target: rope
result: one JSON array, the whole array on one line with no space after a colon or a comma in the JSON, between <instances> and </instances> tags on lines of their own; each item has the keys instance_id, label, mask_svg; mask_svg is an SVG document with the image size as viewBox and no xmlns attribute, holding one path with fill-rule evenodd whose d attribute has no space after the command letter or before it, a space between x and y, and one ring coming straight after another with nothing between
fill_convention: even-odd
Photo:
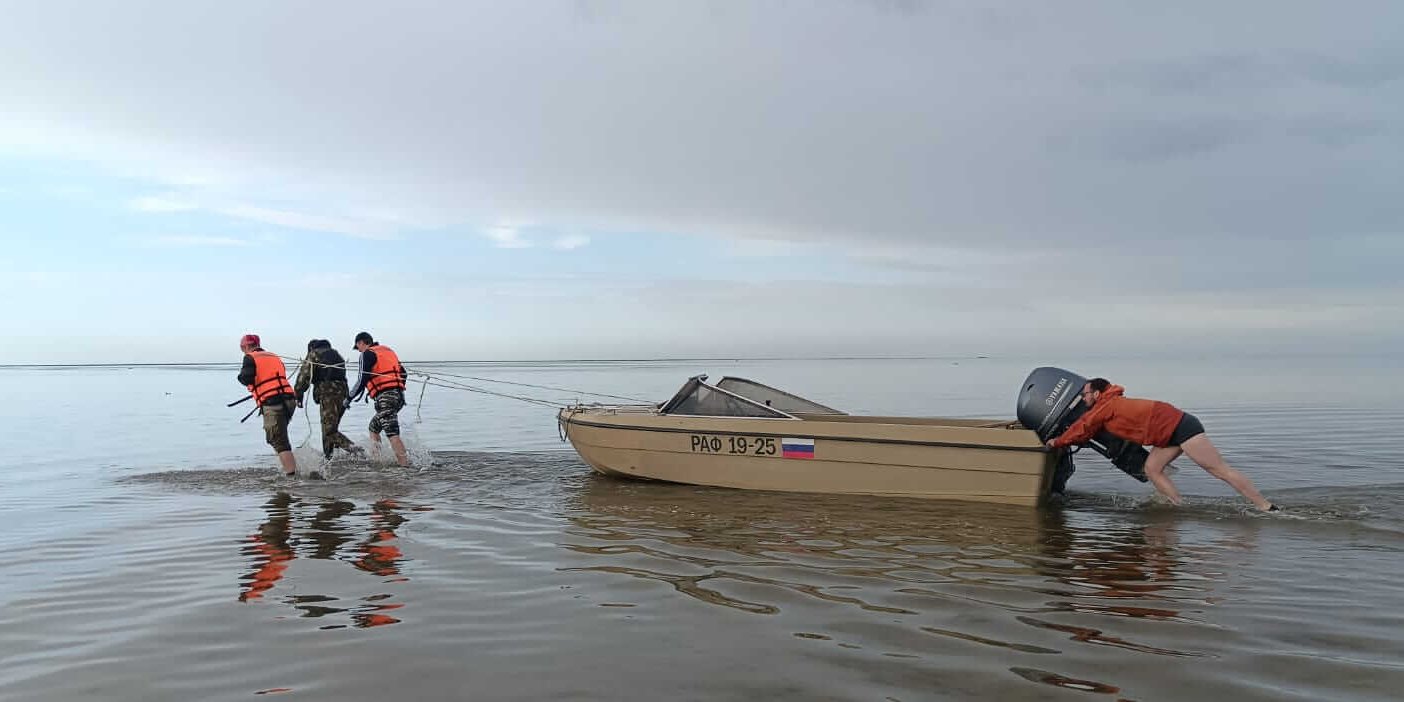
<instances>
[{"instance_id":1,"label":"rope","mask_svg":"<svg viewBox=\"0 0 1404 702\"><path fill-rule=\"evenodd\" d=\"M315 431L312 422L309 408L304 405L302 408L308 424L308 434L299 448L307 447L309 444Z\"/></svg>"},{"instance_id":2,"label":"rope","mask_svg":"<svg viewBox=\"0 0 1404 702\"><path fill-rule=\"evenodd\" d=\"M458 378L483 382L495 383L570 393L578 395L584 395L624 400L645 404L651 404L651 400L565 388L486 378L438 372L435 376Z\"/></svg>"},{"instance_id":3,"label":"rope","mask_svg":"<svg viewBox=\"0 0 1404 702\"><path fill-rule=\"evenodd\" d=\"M569 416L565 422L558 421L558 433L563 442L569 440L569 419L579 410L567 402L556 402L535 397L499 392L449 379L452 378L524 387L623 400L651 405L650 401L637 398L541 385L447 373L432 374L419 371L406 371L406 383L412 379L422 383L420 396L416 407L416 421L422 422L422 405L429 386L462 390L534 404L556 410L564 404L571 407ZM278 357L285 360L298 362L297 371L301 371L303 366L309 364L314 367L346 368L346 364L324 364L309 358ZM310 442L314 432L310 412L304 411L308 424L308 434L301 446L306 447ZM364 375L387 376L392 374L363 371Z\"/></svg>"},{"instance_id":4,"label":"rope","mask_svg":"<svg viewBox=\"0 0 1404 702\"><path fill-rule=\"evenodd\" d=\"M454 378L556 391L576 394L617 399L646 404L651 401L636 398L564 388L446 373L430 373L406 370L407 376L415 376L423 385L417 411L417 419L421 418L419 412L422 407L423 398L429 384L439 387L469 391L546 406L555 409L566 403L556 402L529 396L498 392L445 378ZM311 365L315 367L341 368L345 369L346 364L324 364L313 360L279 356L279 358ZM393 374L361 371L370 376L388 376Z\"/></svg>"},{"instance_id":5,"label":"rope","mask_svg":"<svg viewBox=\"0 0 1404 702\"><path fill-rule=\"evenodd\" d=\"M426 377L418 381L430 385L452 389L458 389L526 402L556 409L560 407L562 403L527 396L502 393L452 381L448 381L430 377Z\"/></svg>"},{"instance_id":6,"label":"rope","mask_svg":"<svg viewBox=\"0 0 1404 702\"><path fill-rule=\"evenodd\" d=\"M305 406L298 409L302 409L307 421L308 427L308 434L297 448L299 450L308 447L315 432L311 418L310 412ZM290 359L286 357L279 356L279 358L301 361L295 368L289 379L291 385L292 378L296 377L298 371L300 371L305 360L301 359Z\"/></svg>"},{"instance_id":7,"label":"rope","mask_svg":"<svg viewBox=\"0 0 1404 702\"><path fill-rule=\"evenodd\" d=\"M326 364L304 358L301 359L297 358L278 355L280 359L299 362L298 370L300 371L302 365L310 365L315 367L334 368L340 368L346 371L346 364ZM363 371L365 374L373 376L389 376L394 374L388 373L375 373L368 371Z\"/></svg>"}]
</instances>

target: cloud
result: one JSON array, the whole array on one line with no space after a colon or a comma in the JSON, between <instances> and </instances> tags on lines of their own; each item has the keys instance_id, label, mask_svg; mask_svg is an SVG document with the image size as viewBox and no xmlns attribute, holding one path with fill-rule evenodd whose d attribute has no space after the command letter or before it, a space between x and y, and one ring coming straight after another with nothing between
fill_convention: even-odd
<instances>
[{"instance_id":1,"label":"cloud","mask_svg":"<svg viewBox=\"0 0 1404 702\"><path fill-rule=\"evenodd\" d=\"M1091 123L1077 139L1076 148L1086 148L1089 144L1099 153L1113 159L1141 163L1191 157L1246 144L1254 135L1255 125L1245 120L1215 116L1194 118L1183 116L1173 119L1149 117L1144 119L1117 118L1101 123Z\"/></svg>"},{"instance_id":2,"label":"cloud","mask_svg":"<svg viewBox=\"0 0 1404 702\"><path fill-rule=\"evenodd\" d=\"M239 204L215 209L217 213L228 216L298 230L333 233L359 238L372 239L392 239L397 238L392 228L383 223L369 220L272 209L246 204Z\"/></svg>"},{"instance_id":3,"label":"cloud","mask_svg":"<svg viewBox=\"0 0 1404 702\"><path fill-rule=\"evenodd\" d=\"M1079 78L1087 87L1101 91L1138 90L1153 95L1198 95L1248 90L1258 92L1279 84L1283 77L1279 67L1273 67L1257 56L1235 52L1229 53L1097 64L1077 71Z\"/></svg>"},{"instance_id":4,"label":"cloud","mask_svg":"<svg viewBox=\"0 0 1404 702\"><path fill-rule=\"evenodd\" d=\"M93 338L119 338L133 329L131 309L164 330L156 360L227 361L232 339L250 329L262 334L271 348L301 349L309 335L334 336L378 319L371 331L412 357L469 360L504 359L875 355L888 356L979 354L1031 359L1138 353L1165 357L1247 350L1276 354L1394 352L1404 340L1404 288L1330 292L1285 286L1228 296L1211 293L1166 296L1134 289L1110 290L1059 274L1041 297L1017 285L991 290L954 289L930 283L866 284L796 280L658 279L630 276L465 277L457 271L385 270L376 279L377 296L355 296L367 279L355 272L319 271L250 281L246 273L197 271L134 278L128 272L48 271L0 276L0 293L26 299L15 323L34 339L0 355L0 363L65 360L114 362L143 358L135 350L112 356L112 346L91 343ZM305 315L269 315L263 293L289 295L353 297L358 304L323 306L312 331ZM60 340L81 328L89 343L71 345ZM71 323L76 308L95 314L79 327ZM789 318L808 321L799 326L772 323ZM253 294L231 296L228 290L251 288Z\"/></svg>"},{"instance_id":5,"label":"cloud","mask_svg":"<svg viewBox=\"0 0 1404 702\"><path fill-rule=\"evenodd\" d=\"M1395 42L1389 51L1372 50L1368 48L1361 52L1346 56L1335 56L1321 52L1292 51L1287 54L1286 61L1298 74L1308 79L1337 87L1373 89L1387 84L1404 81L1404 51L1399 50L1399 45Z\"/></svg>"},{"instance_id":6,"label":"cloud","mask_svg":"<svg viewBox=\"0 0 1404 702\"><path fill-rule=\"evenodd\" d=\"M483 231L489 238L496 242L496 246L500 248L514 249L529 248L533 246L533 242L521 237L519 225L508 223L498 223L488 227Z\"/></svg>"},{"instance_id":7,"label":"cloud","mask_svg":"<svg viewBox=\"0 0 1404 702\"><path fill-rule=\"evenodd\" d=\"M74 17L59 6L40 5L8 17L0 37L13 58L0 67L0 83L46 86L0 120L0 142L52 149L82 149L94 158L146 164L172 181L201 181L200 173L320 204L297 218L254 197L244 214L261 221L359 236L387 236L397 228L359 219L335 203L372 201L420 220L468 222L519 212L547 228L701 234L727 238L975 246L997 249L1050 246L1046 233L1125 248L1166 237L1212 240L1228 235L1269 239L1322 237L1334 221L1377 230L1404 222L1404 201L1381 199L1400 175L1389 161L1365 156L1404 149L1398 130L1358 131L1350 154L1292 126L1328 115L1362 124L1398 124L1404 104L1401 57L1387 28L1404 10L1384 1L1352 9L1373 22L1339 22L1339 8L1248 1L1227 9L1145 13L1109 6L1033 7L1014 13L957 5L849 2L720 6L606 1L582 5L463 4L422 12L391 12L375 2L344 2L334 15L295 5L271 14L244 5L183 5L152 17L102 7ZM241 43L247 31L262 37L256 56ZM348 65L358 67L354 84L343 80ZM1171 192L1178 206L1153 206Z\"/></svg>"},{"instance_id":8,"label":"cloud","mask_svg":"<svg viewBox=\"0 0 1404 702\"><path fill-rule=\"evenodd\" d=\"M364 212L357 216L339 216L270 208L247 203L209 204L210 200L218 200L221 193L207 191L197 196L188 196L174 193L134 198L127 205L134 211L159 214L205 210L219 215L262 223L295 230L342 234L351 237L369 239L395 239L397 228L416 225L393 212ZM199 187L193 183L188 183L193 187Z\"/></svg>"},{"instance_id":9,"label":"cloud","mask_svg":"<svg viewBox=\"0 0 1404 702\"><path fill-rule=\"evenodd\" d=\"M179 3L150 14L100 2L77 13L59 3L29 3L0 22L0 83L25 96L22 109L0 111L0 151L82 159L158 183L136 209L163 213L198 203L204 211L287 229L368 238L408 237L415 230L457 227L506 248L571 247L585 242L558 232L715 238L722 254L773 256L796 250L833 267L974 296L989 318L1016 319L1031 301L1128 300L1119 315L1194 314L1168 303L1202 293L1241 313L1227 321L1208 313L1205 328L1226 328L1258 315L1260 292L1286 288L1357 294L1390 289L1404 251L1372 240L1398 238L1404 228L1404 161L1380 156L1404 150L1404 57L1396 35L1404 5L1368 0L1350 6L1257 1L1163 5L1043 3L1005 9L958 3L878 2L778 3L422 3L406 7L351 0L332 13L296 2L271 13L255 5ZM876 295L865 315L894 328L904 320L871 312L898 308Z\"/></svg>"},{"instance_id":10,"label":"cloud","mask_svg":"<svg viewBox=\"0 0 1404 702\"><path fill-rule=\"evenodd\" d=\"M163 195L159 196L146 196L135 198L129 202L129 207L135 211L153 213L161 213L184 212L198 209L197 205L173 195Z\"/></svg>"},{"instance_id":11,"label":"cloud","mask_svg":"<svg viewBox=\"0 0 1404 702\"><path fill-rule=\"evenodd\" d=\"M577 249L585 246L589 244L590 240L589 236L579 235L566 235L557 238L552 244L554 249L566 251Z\"/></svg>"},{"instance_id":12,"label":"cloud","mask_svg":"<svg viewBox=\"0 0 1404 702\"><path fill-rule=\"evenodd\" d=\"M741 239L730 242L727 252L731 255L741 257L767 258L783 256L792 253L799 247L797 243L793 241L766 239Z\"/></svg>"}]
</instances>

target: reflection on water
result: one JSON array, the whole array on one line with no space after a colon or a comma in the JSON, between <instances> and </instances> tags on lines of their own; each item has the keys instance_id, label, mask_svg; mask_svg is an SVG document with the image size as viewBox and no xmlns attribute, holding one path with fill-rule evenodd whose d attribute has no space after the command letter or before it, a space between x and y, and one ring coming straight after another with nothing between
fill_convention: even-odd
<instances>
[{"instance_id":1,"label":"reflection on water","mask_svg":"<svg viewBox=\"0 0 1404 702\"><path fill-rule=\"evenodd\" d=\"M133 671L120 698L136 698L153 670L178 670L165 698L318 692L344 700L417 685L448 699L469 680L510 679L492 698L1042 699L1057 695L1139 699L1258 699L1284 675L1299 689L1328 694L1333 681L1364 674L1361 689L1396 689L1398 638L1389 558L1360 559L1361 547L1392 555L1397 532L1364 525L1396 524L1398 513L1347 518L1367 503L1350 492L1296 498L1331 504L1329 513L1285 520L1244 512L1229 497L1169 510L1079 493L1058 510L871 497L766 493L617 480L593 474L569 451L525 453L441 453L422 472L364 467L325 481L283 481L260 468L163 471L122 478L117 496L87 501L113 519L147 514L160 551L97 530L35 535L23 569L50 574L12 607L0 608L0 650L13 650L0 690L48 699L76 699L87 684ZM114 624L135 623L143 649L119 640L88 653L72 647L109 634ZM166 606L138 610L103 593L134 588ZM177 576L154 581L130 564L161 564ZM1373 490L1371 508L1398 503L1398 488ZM560 674L549 680L534 674L544 656ZM453 655L465 642L482 644L471 657ZM1299 573L1292 560L1306 556L1318 567ZM627 680L611 673L622 659L632 664ZM85 656L94 661L81 676L68 673ZM87 568L93 557L108 557L107 570ZM259 642L230 654L228 641ZM1373 567L1373 577L1334 578ZM705 688L686 686L691 679L718 681Z\"/></svg>"},{"instance_id":2,"label":"reflection on water","mask_svg":"<svg viewBox=\"0 0 1404 702\"><path fill-rule=\"evenodd\" d=\"M249 539L251 543L243 549L244 555L252 557L255 567L252 573L244 578L248 585L240 592L239 599L243 601L261 598L265 591L272 588L282 578L288 562L294 558L294 553L288 543L290 517L288 509L293 499L286 493L279 493L264 506L270 516Z\"/></svg>"},{"instance_id":3,"label":"reflection on water","mask_svg":"<svg viewBox=\"0 0 1404 702\"><path fill-rule=\"evenodd\" d=\"M268 596L285 577L297 558L344 561L355 569L381 578L383 583L407 582L399 569L405 559L397 544L396 530L407 520L399 503L391 499L380 499L371 504L368 524L358 524L350 519L357 509L353 502L338 499L309 502L280 490L263 505L266 518L250 536L241 553L249 560L249 571L240 578L239 602L252 602ZM361 597L362 604L347 607L332 606L340 599L334 595L290 593L278 600L298 611L300 617L315 618L339 614L348 615L354 627L365 628L400 623L399 619L386 613L402 608L404 604L386 601L395 596L387 593ZM366 535L354 545L358 530ZM342 628L346 625L326 625L323 629Z\"/></svg>"},{"instance_id":4,"label":"reflection on water","mask_svg":"<svg viewBox=\"0 0 1404 702\"><path fill-rule=\"evenodd\" d=\"M1131 632L1153 638L1161 633L1145 624L1130 626L1126 620L1208 626L1193 614L1213 604L1212 592L1224 574L1206 566L1220 549L1243 547L1241 534L1230 543L1180 544L1176 521L1135 518L1124 523L1057 510L881 498L753 493L591 477L573 498L566 549L598 562L564 569L660 583L696 601L752 614L774 616L789 610L831 609L820 620L834 622L836 631L794 631L795 638L848 644L845 648L864 648L864 637L888 648L906 635L875 633L869 625L862 636L847 635L838 624L852 618L843 609L884 617L869 621L976 646L1046 656L1064 653L1068 644L1118 648L1139 653L1181 658L1211 655L1200 651L1141 642ZM1091 692L1114 693L1121 686L1028 667L1009 668L1022 679ZM922 657L933 651L917 643L884 654ZM1089 616L1124 622L1114 627L1088 625ZM968 626L928 624L934 619Z\"/></svg>"},{"instance_id":5,"label":"reflection on water","mask_svg":"<svg viewBox=\"0 0 1404 702\"><path fill-rule=\"evenodd\" d=\"M1103 694L1116 694L1121 688L1094 681L1077 679L1055 673L1030 668L1018 667L1013 667L1009 669L1024 679L1044 684L1070 689Z\"/></svg>"}]
</instances>

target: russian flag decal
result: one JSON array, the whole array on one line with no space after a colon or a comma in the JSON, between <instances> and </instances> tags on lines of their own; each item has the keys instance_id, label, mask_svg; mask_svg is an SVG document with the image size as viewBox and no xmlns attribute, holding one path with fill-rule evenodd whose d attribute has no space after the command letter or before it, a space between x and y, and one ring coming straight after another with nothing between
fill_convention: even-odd
<instances>
[{"instance_id":1,"label":"russian flag decal","mask_svg":"<svg viewBox=\"0 0 1404 702\"><path fill-rule=\"evenodd\" d=\"M796 438L782 438L782 458L809 459L813 459L814 455L815 443L814 439Z\"/></svg>"}]
</instances>

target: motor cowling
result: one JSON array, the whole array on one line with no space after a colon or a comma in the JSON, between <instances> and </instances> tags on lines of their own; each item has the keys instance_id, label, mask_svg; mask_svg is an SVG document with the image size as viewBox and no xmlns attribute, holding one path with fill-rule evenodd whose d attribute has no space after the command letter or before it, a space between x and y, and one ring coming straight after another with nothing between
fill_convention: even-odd
<instances>
[{"instance_id":1,"label":"motor cowling","mask_svg":"<svg viewBox=\"0 0 1404 702\"><path fill-rule=\"evenodd\" d=\"M1023 426L1036 432L1040 440L1046 441L1062 433L1076 418L1070 417L1075 407L1084 409L1081 402L1080 393L1088 379L1065 370L1052 367L1041 367L1033 370L1025 380L1018 399L1017 418Z\"/></svg>"},{"instance_id":2,"label":"motor cowling","mask_svg":"<svg viewBox=\"0 0 1404 702\"><path fill-rule=\"evenodd\" d=\"M1081 401L1081 391L1088 380L1079 375L1056 367L1040 367L1033 370L1022 384L1018 399L1017 418L1024 427L1034 431L1042 442L1060 435L1088 410L1088 406ZM1128 441L1103 430L1081 446L1088 446L1111 461L1116 467L1141 482L1147 482L1143 467L1149 452L1142 446ZM1070 458L1061 463L1054 479L1054 488L1058 493L1074 469Z\"/></svg>"}]
</instances>

